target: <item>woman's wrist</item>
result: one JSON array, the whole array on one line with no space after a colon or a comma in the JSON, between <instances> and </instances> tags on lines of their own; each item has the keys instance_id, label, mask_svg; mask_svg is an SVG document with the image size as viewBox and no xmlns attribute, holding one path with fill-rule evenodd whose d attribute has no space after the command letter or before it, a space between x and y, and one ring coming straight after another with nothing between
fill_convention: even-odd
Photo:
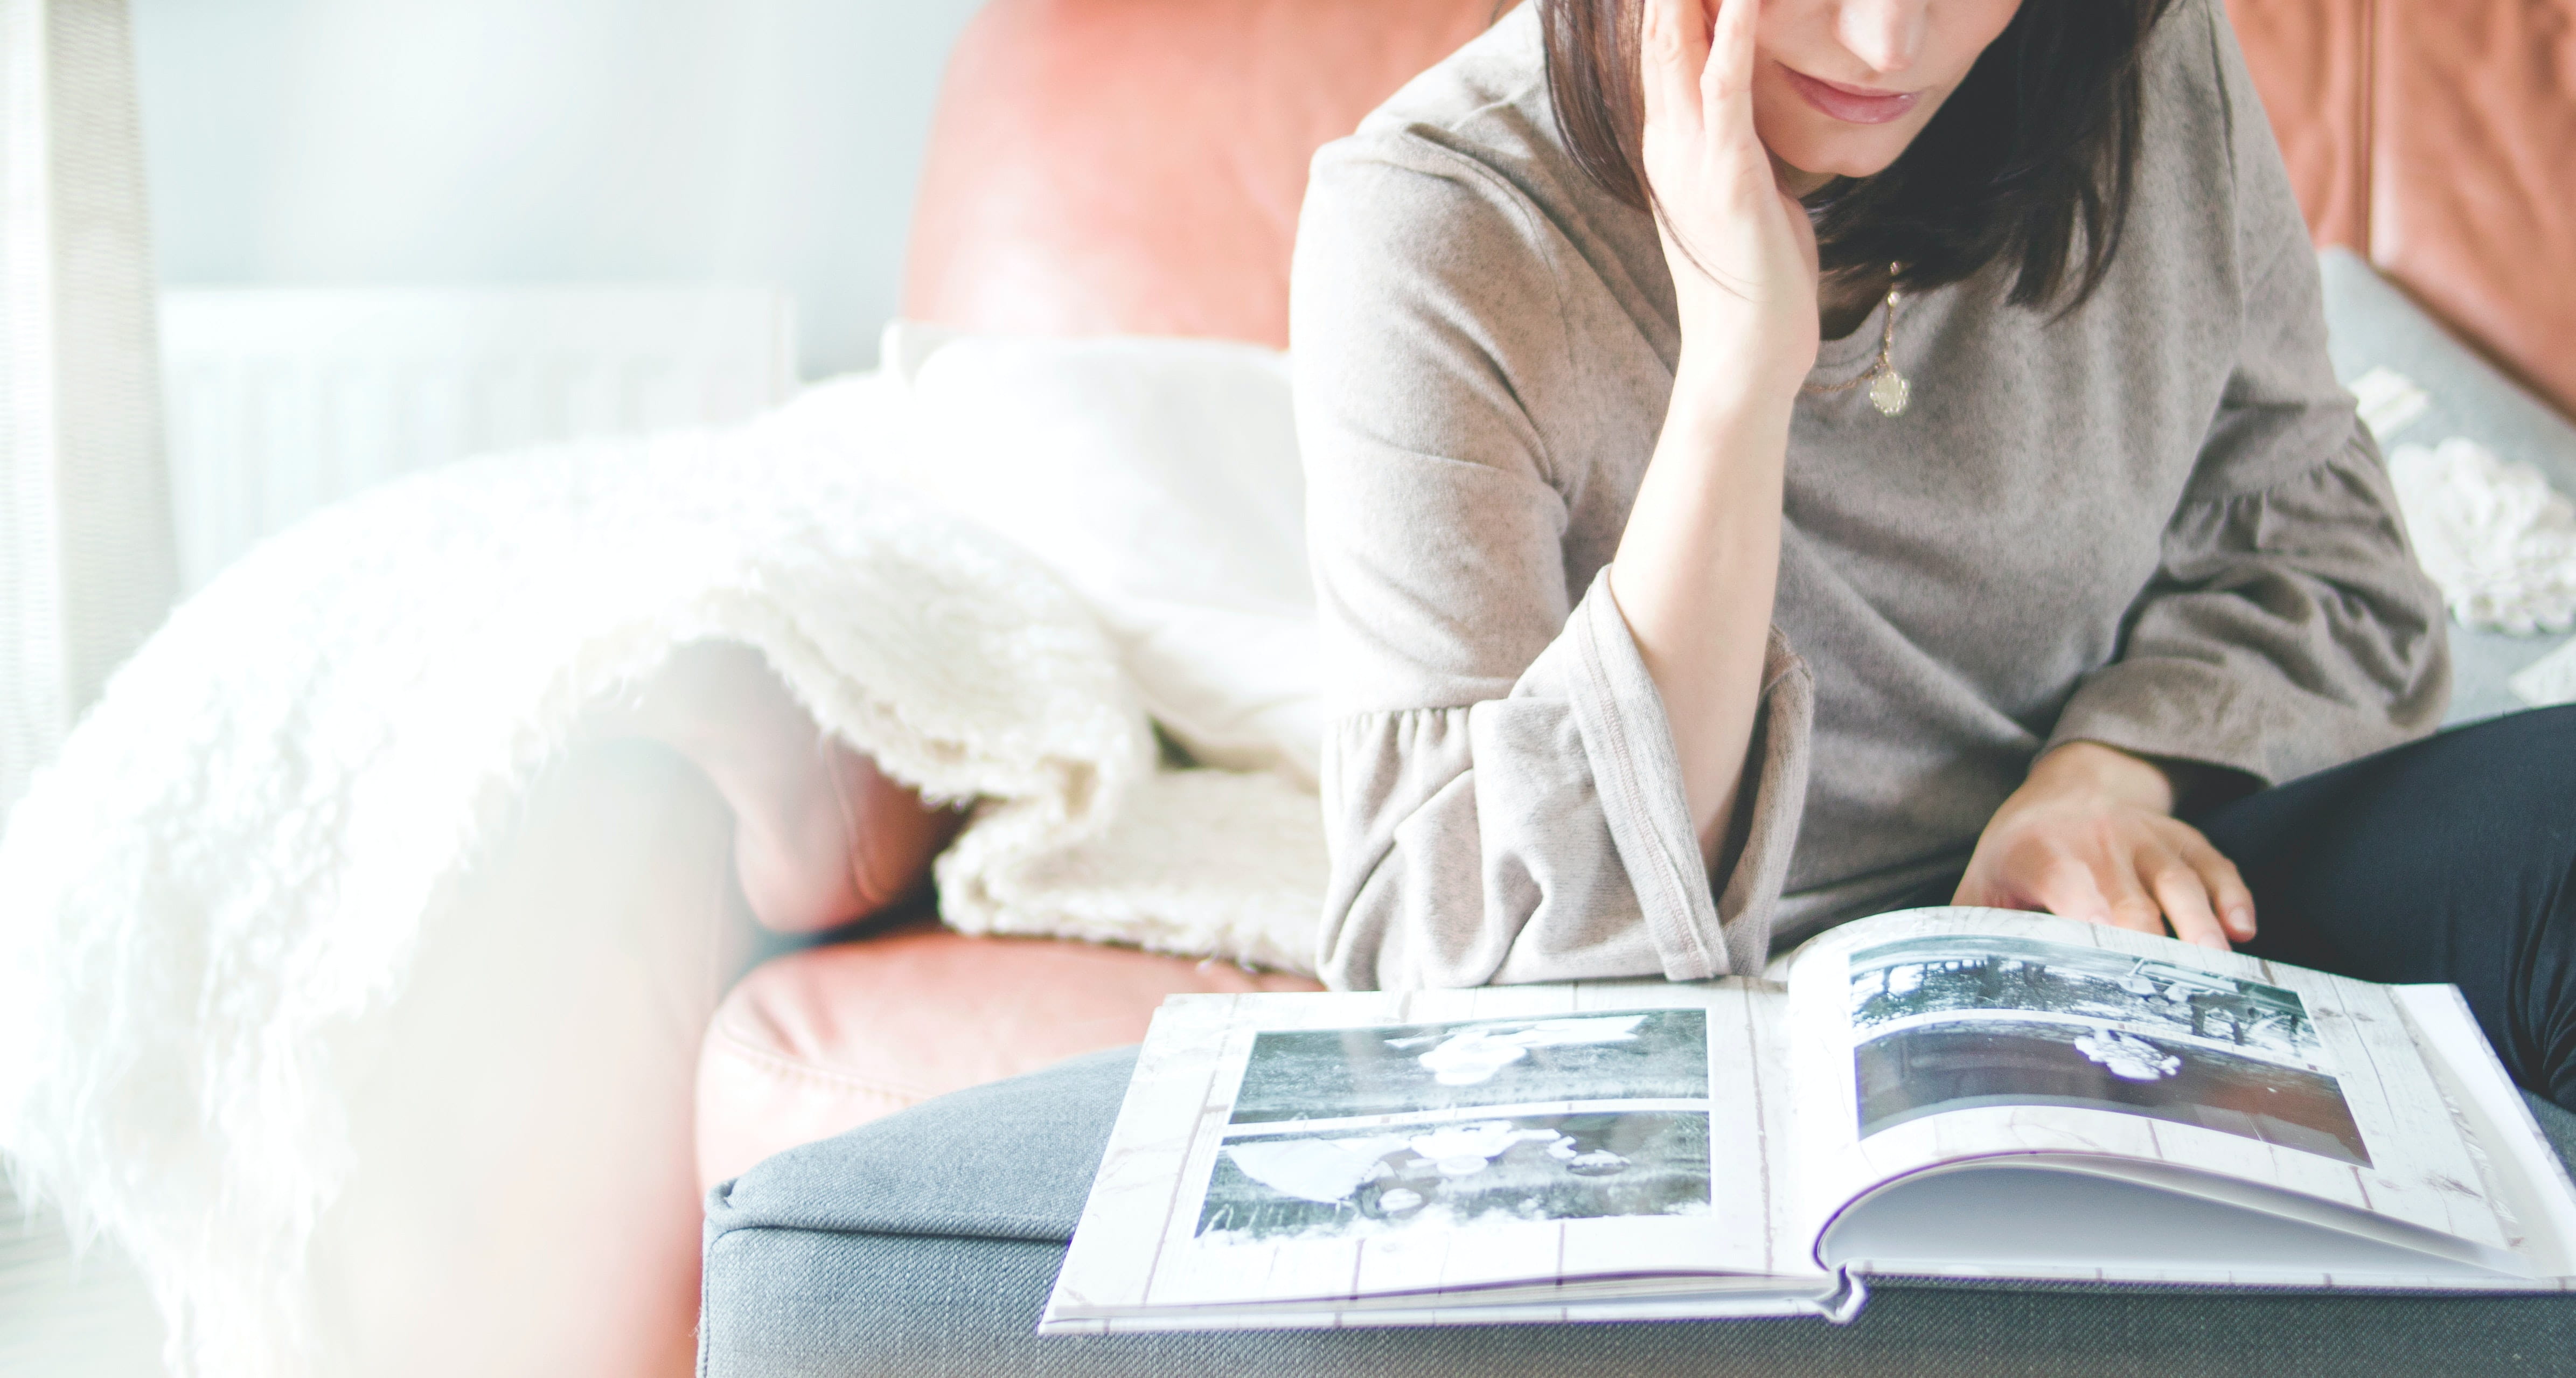
<instances>
[{"instance_id":1,"label":"woman's wrist","mask_svg":"<svg viewBox=\"0 0 2576 1378\"><path fill-rule=\"evenodd\" d=\"M2079 740L2063 743L2040 756L2033 764L2020 794L2053 796L2081 793L2114 801L2149 812L2171 815L2181 792L2171 771L2154 761L2100 743Z\"/></svg>"},{"instance_id":2,"label":"woman's wrist","mask_svg":"<svg viewBox=\"0 0 2576 1378\"><path fill-rule=\"evenodd\" d=\"M1778 363L1748 356L1745 350L1694 346L1686 336L1675 370L1675 385L1666 425L1684 422L1737 433L1754 426L1777 426L1784 435L1794 410L1799 383L1807 376L1804 367L1792 373Z\"/></svg>"}]
</instances>

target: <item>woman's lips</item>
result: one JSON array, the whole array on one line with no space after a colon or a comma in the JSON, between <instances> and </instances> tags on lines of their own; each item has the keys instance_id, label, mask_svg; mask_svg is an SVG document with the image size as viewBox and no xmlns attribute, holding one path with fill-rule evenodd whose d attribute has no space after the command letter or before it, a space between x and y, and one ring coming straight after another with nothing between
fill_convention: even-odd
<instances>
[{"instance_id":1,"label":"woman's lips","mask_svg":"<svg viewBox=\"0 0 2576 1378\"><path fill-rule=\"evenodd\" d=\"M1911 110L1919 98L1919 92L1887 93L1845 86L1812 77L1784 65L1782 69L1792 87L1813 107L1830 117L1847 122L1868 125L1883 124L1900 118Z\"/></svg>"}]
</instances>

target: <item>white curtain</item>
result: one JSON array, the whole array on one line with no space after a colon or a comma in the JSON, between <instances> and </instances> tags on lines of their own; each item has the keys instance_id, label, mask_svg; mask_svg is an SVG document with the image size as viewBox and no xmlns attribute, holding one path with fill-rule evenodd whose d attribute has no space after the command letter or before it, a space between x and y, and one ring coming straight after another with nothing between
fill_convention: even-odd
<instances>
[{"instance_id":1,"label":"white curtain","mask_svg":"<svg viewBox=\"0 0 2576 1378\"><path fill-rule=\"evenodd\" d=\"M162 620L177 586L168 479L162 455L151 266L130 33L126 0L0 0L0 820L121 660Z\"/></svg>"}]
</instances>

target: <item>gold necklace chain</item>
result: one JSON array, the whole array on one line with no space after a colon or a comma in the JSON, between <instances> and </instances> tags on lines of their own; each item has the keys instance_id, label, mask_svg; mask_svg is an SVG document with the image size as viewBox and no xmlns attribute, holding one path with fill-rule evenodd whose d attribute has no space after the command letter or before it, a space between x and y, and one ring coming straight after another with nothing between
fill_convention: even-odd
<instances>
[{"instance_id":1,"label":"gold necklace chain","mask_svg":"<svg viewBox=\"0 0 2576 1378\"><path fill-rule=\"evenodd\" d=\"M1892 283L1900 265L1890 263L1891 285L1886 295L1882 338L1876 359L1868 372L1837 384L1801 384L1801 392L1813 395L1837 394L1868 383L1870 403L1884 415L1891 418L1901 415L1910 404L1911 384L1893 365L1892 355L1895 320L1901 295Z\"/></svg>"}]
</instances>

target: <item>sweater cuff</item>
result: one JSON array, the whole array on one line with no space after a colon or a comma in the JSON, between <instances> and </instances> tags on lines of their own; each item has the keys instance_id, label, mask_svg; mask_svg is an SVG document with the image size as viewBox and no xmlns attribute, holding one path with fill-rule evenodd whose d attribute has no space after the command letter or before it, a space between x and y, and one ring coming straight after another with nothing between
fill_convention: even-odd
<instances>
[{"instance_id":1,"label":"sweater cuff","mask_svg":"<svg viewBox=\"0 0 2576 1378\"><path fill-rule=\"evenodd\" d=\"M2088 677L2068 701L2041 752L2075 740L2090 741L2139 756L2221 767L2244 773L2267 787L2299 772L2274 759L2266 744L2275 739L2266 729L2267 701L2223 668L2174 657L2118 662Z\"/></svg>"},{"instance_id":2,"label":"sweater cuff","mask_svg":"<svg viewBox=\"0 0 2576 1378\"><path fill-rule=\"evenodd\" d=\"M1809 778L1814 700L1813 673L1776 627L1769 631L1762 687L1742 799L1749 798L1751 813L1740 847L1721 859L1717 874L1725 878L1717 903L1735 973L1758 975L1768 962L1777 904L1786 886L1803 812Z\"/></svg>"},{"instance_id":3,"label":"sweater cuff","mask_svg":"<svg viewBox=\"0 0 2576 1378\"><path fill-rule=\"evenodd\" d=\"M1605 567L1568 619L1577 665L1567 689L1603 814L1666 978L1679 981L1761 972L1767 957L1772 916L1786 878L1806 788L1813 699L1812 675L1775 628L1766 647L1763 684L1739 807L1751 808L1749 822L1713 872L1702 863L1665 706L1610 590Z\"/></svg>"}]
</instances>

